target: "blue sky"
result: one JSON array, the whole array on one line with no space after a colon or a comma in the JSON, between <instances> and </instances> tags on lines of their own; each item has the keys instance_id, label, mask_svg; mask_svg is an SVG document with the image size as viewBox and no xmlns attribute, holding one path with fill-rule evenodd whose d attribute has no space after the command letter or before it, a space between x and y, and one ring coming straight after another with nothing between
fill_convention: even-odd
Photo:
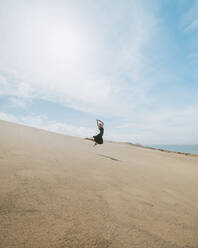
<instances>
[{"instance_id":1,"label":"blue sky","mask_svg":"<svg viewBox=\"0 0 198 248\"><path fill-rule=\"evenodd\" d=\"M198 9L197 1L185 0L150 1L142 0L110 1L104 0L99 1L83 0L71 1L67 0L51 1L37 0L27 1L1 0L0 15L0 119L16 122L57 132L82 137L92 136L96 133L95 119L102 119L105 123L105 139L145 144L193 144L198 143Z\"/></svg>"}]
</instances>

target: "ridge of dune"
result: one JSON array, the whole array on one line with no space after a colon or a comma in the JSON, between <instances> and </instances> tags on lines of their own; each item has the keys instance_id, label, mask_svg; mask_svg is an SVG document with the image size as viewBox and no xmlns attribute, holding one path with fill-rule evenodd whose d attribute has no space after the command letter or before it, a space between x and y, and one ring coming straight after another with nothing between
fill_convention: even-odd
<instances>
[{"instance_id":1,"label":"ridge of dune","mask_svg":"<svg viewBox=\"0 0 198 248\"><path fill-rule=\"evenodd\" d=\"M0 180L1 184L0 191L0 248L41 248L112 248L137 248L198 248L198 182L197 178L198 172L198 157L174 153L167 153L126 144L106 142L100 146L93 147L91 142L78 138L54 133L4 121L0 121Z\"/></svg>"}]
</instances>

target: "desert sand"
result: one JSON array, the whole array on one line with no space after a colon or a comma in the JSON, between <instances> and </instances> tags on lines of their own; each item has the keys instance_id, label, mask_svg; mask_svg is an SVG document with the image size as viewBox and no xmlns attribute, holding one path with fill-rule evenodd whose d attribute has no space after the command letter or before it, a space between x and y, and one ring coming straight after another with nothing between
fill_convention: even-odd
<instances>
[{"instance_id":1,"label":"desert sand","mask_svg":"<svg viewBox=\"0 0 198 248\"><path fill-rule=\"evenodd\" d=\"M106 142L102 145L94 146L90 141L15 124L0 120L0 248L85 248L180 248L198 248L198 156L193 156L173 153L169 153L123 144Z\"/></svg>"}]
</instances>

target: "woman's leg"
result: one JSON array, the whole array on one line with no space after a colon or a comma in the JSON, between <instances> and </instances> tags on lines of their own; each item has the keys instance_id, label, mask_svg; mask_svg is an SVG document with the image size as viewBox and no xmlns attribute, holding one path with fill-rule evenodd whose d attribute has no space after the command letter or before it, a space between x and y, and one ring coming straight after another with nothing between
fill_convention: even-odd
<instances>
[{"instance_id":1,"label":"woman's leg","mask_svg":"<svg viewBox=\"0 0 198 248\"><path fill-rule=\"evenodd\" d=\"M94 139L92 138L84 138L87 140L94 141Z\"/></svg>"},{"instance_id":2,"label":"woman's leg","mask_svg":"<svg viewBox=\"0 0 198 248\"><path fill-rule=\"evenodd\" d=\"M86 138L84 139L89 140L95 142L94 144L93 146L95 146L99 143L96 142L95 141L94 138Z\"/></svg>"}]
</instances>

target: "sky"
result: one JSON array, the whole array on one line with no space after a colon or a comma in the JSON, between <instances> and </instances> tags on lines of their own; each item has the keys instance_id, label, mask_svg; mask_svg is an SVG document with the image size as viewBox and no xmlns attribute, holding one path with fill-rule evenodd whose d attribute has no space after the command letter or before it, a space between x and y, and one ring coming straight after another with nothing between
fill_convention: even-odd
<instances>
[{"instance_id":1,"label":"sky","mask_svg":"<svg viewBox=\"0 0 198 248\"><path fill-rule=\"evenodd\" d=\"M91 137L97 133L96 118L104 121L105 132L104 139L109 140L128 142L146 145L157 144L198 144L198 2L191 0L102 0L98 1L84 0L28 0L0 0L0 119L23 124L56 132L81 137Z\"/></svg>"}]
</instances>

